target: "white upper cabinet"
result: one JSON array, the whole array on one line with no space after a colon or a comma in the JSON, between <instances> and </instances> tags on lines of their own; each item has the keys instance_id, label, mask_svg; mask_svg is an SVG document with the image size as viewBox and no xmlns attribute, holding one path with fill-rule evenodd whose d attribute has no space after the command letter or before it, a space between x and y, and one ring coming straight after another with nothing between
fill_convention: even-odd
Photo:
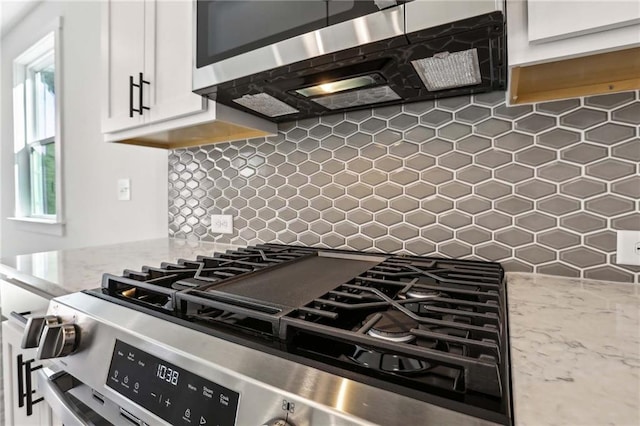
<instances>
[{"instance_id":1,"label":"white upper cabinet","mask_svg":"<svg viewBox=\"0 0 640 426\"><path fill-rule=\"evenodd\" d=\"M507 0L508 49L510 66L539 63L591 54L624 49L640 46L640 0L603 0L599 1L587 0L556 1L542 0Z\"/></svg>"},{"instance_id":2,"label":"white upper cabinet","mask_svg":"<svg viewBox=\"0 0 640 426\"><path fill-rule=\"evenodd\" d=\"M277 128L275 124L243 112L221 106L192 92L192 81L194 6L192 1L141 0L137 1L108 0L104 2L102 22L102 51L104 76L102 132L106 141L120 142L170 148L263 136L276 133Z\"/></svg>"}]
</instances>

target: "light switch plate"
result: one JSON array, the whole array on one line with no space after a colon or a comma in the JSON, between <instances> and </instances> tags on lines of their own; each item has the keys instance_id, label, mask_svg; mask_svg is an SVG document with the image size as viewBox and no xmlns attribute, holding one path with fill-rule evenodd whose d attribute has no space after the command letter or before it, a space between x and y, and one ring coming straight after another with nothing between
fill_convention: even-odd
<instances>
[{"instance_id":1,"label":"light switch plate","mask_svg":"<svg viewBox=\"0 0 640 426\"><path fill-rule=\"evenodd\" d=\"M617 264L632 265L640 265L640 231L617 231L617 241L616 262Z\"/></svg>"},{"instance_id":2,"label":"light switch plate","mask_svg":"<svg viewBox=\"0 0 640 426\"><path fill-rule=\"evenodd\" d=\"M215 233L226 234L233 234L233 215L211 215L211 232Z\"/></svg>"},{"instance_id":3,"label":"light switch plate","mask_svg":"<svg viewBox=\"0 0 640 426\"><path fill-rule=\"evenodd\" d=\"M123 201L129 201L131 198L131 194L130 179L128 178L124 178L122 179L118 179L117 185L118 189L118 200Z\"/></svg>"}]
</instances>

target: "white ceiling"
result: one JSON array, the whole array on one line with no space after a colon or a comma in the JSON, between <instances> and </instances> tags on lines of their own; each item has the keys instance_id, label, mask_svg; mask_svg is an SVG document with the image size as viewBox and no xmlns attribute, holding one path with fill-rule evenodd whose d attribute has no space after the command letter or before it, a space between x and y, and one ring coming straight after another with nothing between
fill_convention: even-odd
<instances>
[{"instance_id":1,"label":"white ceiling","mask_svg":"<svg viewBox=\"0 0 640 426\"><path fill-rule=\"evenodd\" d=\"M41 0L0 0L0 37L3 37L15 24L32 10Z\"/></svg>"}]
</instances>

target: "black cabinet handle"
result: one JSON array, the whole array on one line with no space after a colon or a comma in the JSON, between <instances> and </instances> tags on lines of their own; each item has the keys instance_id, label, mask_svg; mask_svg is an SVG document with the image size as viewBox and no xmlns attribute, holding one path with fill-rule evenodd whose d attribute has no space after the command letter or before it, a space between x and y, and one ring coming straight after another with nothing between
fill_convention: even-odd
<instances>
[{"instance_id":1,"label":"black cabinet handle","mask_svg":"<svg viewBox=\"0 0 640 426\"><path fill-rule=\"evenodd\" d=\"M31 416L33 413L33 406L39 402L43 401L43 397L33 400L33 395L35 392L32 387L32 372L40 369L44 366L40 365L32 368L31 366L34 361L34 359L23 361L23 355L17 355L18 379L18 408L25 406L25 398L26 400L26 410L27 416Z\"/></svg>"},{"instance_id":2,"label":"black cabinet handle","mask_svg":"<svg viewBox=\"0 0 640 426\"><path fill-rule=\"evenodd\" d=\"M150 82L143 79L143 73L139 73L139 80L138 84L134 83L134 77L129 75L129 116L133 118L134 111L142 115L144 110L150 110L150 108L143 105L143 92L144 84L150 84ZM139 108L134 108L133 103L133 95L134 87L137 87L139 90Z\"/></svg>"}]
</instances>

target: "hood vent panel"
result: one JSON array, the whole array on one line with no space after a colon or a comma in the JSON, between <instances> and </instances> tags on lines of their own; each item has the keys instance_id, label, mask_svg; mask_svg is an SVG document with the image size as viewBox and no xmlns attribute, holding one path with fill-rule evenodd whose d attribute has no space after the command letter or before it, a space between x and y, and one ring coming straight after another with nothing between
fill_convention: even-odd
<instances>
[{"instance_id":1,"label":"hood vent panel","mask_svg":"<svg viewBox=\"0 0 640 426\"><path fill-rule=\"evenodd\" d=\"M473 49L453 53L445 52L437 53L433 57L411 61L418 74L429 91L436 91L453 88L480 84L482 81L478 58L477 49Z\"/></svg>"}]
</instances>

